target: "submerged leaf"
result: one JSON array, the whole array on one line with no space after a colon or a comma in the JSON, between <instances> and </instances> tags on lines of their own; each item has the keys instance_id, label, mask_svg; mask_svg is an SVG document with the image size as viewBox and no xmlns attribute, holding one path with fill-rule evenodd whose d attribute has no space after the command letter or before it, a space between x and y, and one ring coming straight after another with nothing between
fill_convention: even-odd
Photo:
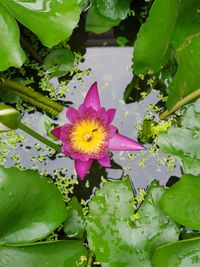
<instances>
[{"instance_id":1,"label":"submerged leaf","mask_svg":"<svg viewBox=\"0 0 200 267\"><path fill-rule=\"evenodd\" d=\"M168 215L174 220L178 223L182 225L193 229L194 230L200 230L200 193L199 195L200 189L200 176L187 175L183 175L180 180L167 190L163 195L161 199L161 206L164 212ZM178 207L177 205L178 202Z\"/></svg>"},{"instance_id":2,"label":"submerged leaf","mask_svg":"<svg viewBox=\"0 0 200 267\"><path fill-rule=\"evenodd\" d=\"M65 204L58 190L55 185L51 183L46 179L42 177L36 172L28 170L24 171L21 171L13 167L8 169L0 166L0 243L5 244L20 243L33 241L44 238L59 226L65 219L67 215Z\"/></svg>"},{"instance_id":3,"label":"submerged leaf","mask_svg":"<svg viewBox=\"0 0 200 267\"><path fill-rule=\"evenodd\" d=\"M192 238L194 239L190 239L181 241L175 243L160 247L161 248L156 249L155 253L153 257L153 266L156 267L187 267L199 267L200 265L200 238Z\"/></svg>"},{"instance_id":4,"label":"submerged leaf","mask_svg":"<svg viewBox=\"0 0 200 267\"><path fill-rule=\"evenodd\" d=\"M68 205L68 215L66 220L64 224L64 231L67 235L68 237L82 239L85 231L85 220L83 214L82 207L75 196L74 196Z\"/></svg>"},{"instance_id":5,"label":"submerged leaf","mask_svg":"<svg viewBox=\"0 0 200 267\"><path fill-rule=\"evenodd\" d=\"M86 265L80 261L82 257L86 258L87 252L81 242L77 241L69 241L64 241L50 242L38 243L21 246L10 246L0 247L0 267L42 267L46 266L51 267L82 267Z\"/></svg>"},{"instance_id":6,"label":"submerged leaf","mask_svg":"<svg viewBox=\"0 0 200 267\"><path fill-rule=\"evenodd\" d=\"M70 49L63 48L59 48L50 52L47 56L45 60L44 65L47 69L50 69L52 77L53 76L61 76L67 74L70 70L71 72L74 62L74 55Z\"/></svg>"},{"instance_id":7,"label":"submerged leaf","mask_svg":"<svg viewBox=\"0 0 200 267\"><path fill-rule=\"evenodd\" d=\"M86 228L88 236L89 248L94 251L97 261L101 262L102 266L111 267L137 266L138 267L151 266L151 257L155 248L160 245L175 241L178 239L178 229L175 223L170 220L169 217L165 216L159 207L159 200L165 190L164 188L158 186L156 182L151 184L144 202L138 210L138 214L139 220L134 223L131 221L131 217L137 218L137 215L133 216L135 211L134 206L131 206L131 201L133 201L133 195L129 180L121 180L123 181L111 182L107 182L102 189L98 190L89 205L90 211L87 220Z\"/></svg>"}]
</instances>

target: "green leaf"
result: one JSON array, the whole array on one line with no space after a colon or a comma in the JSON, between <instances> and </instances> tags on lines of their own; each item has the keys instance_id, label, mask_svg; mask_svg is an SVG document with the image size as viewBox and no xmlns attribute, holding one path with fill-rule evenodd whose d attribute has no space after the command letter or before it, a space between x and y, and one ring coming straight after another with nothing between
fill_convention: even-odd
<instances>
[{"instance_id":1,"label":"green leaf","mask_svg":"<svg viewBox=\"0 0 200 267\"><path fill-rule=\"evenodd\" d=\"M86 230L88 235L89 248L94 251L97 261L101 262L102 266L111 267L137 266L138 267L151 266L150 259L155 248L159 245L175 241L178 239L178 233L176 224L163 214L158 205L161 196L165 190L154 183L150 187L144 202L139 209L138 213L140 218L140 221L135 221L135 226L131 219L134 214L134 207L130 205L133 200L133 195L129 180L126 180L114 182L108 182L99 190L96 193L89 205L90 212L87 218Z\"/></svg>"},{"instance_id":2,"label":"green leaf","mask_svg":"<svg viewBox=\"0 0 200 267\"><path fill-rule=\"evenodd\" d=\"M176 50L176 58L178 65L178 69L173 80L169 86L169 95L167 103L167 107L169 110L181 99L196 90L200 88L200 48L199 50L200 44L200 34L197 34L191 37L190 37L182 44L180 48Z\"/></svg>"},{"instance_id":3,"label":"green leaf","mask_svg":"<svg viewBox=\"0 0 200 267\"><path fill-rule=\"evenodd\" d=\"M114 20L117 19L121 19L121 20L125 19L128 13L130 4L130 0L122 0L124 1L118 0L95 0L95 3L97 7L100 14L104 16Z\"/></svg>"},{"instance_id":4,"label":"green leaf","mask_svg":"<svg viewBox=\"0 0 200 267\"><path fill-rule=\"evenodd\" d=\"M0 132L8 131L17 129L20 123L21 118L20 114L17 110L10 106L6 105L5 104L0 102Z\"/></svg>"},{"instance_id":5,"label":"green leaf","mask_svg":"<svg viewBox=\"0 0 200 267\"><path fill-rule=\"evenodd\" d=\"M32 245L22 246L10 246L0 247L0 267L42 267L46 266L51 267L77 267L75 266L82 267L86 265L81 263L81 256L86 257L87 252L83 245L78 241L73 241L62 241L52 242L36 243Z\"/></svg>"},{"instance_id":6,"label":"green leaf","mask_svg":"<svg viewBox=\"0 0 200 267\"><path fill-rule=\"evenodd\" d=\"M165 0L161 1L159 0L155 0L152 7L148 18L146 22L142 26L139 33L134 47L133 66L134 71L138 74L146 74L150 71L155 72L159 71L167 62L169 58L170 44L171 37L173 32L178 12L180 0Z\"/></svg>"},{"instance_id":7,"label":"green leaf","mask_svg":"<svg viewBox=\"0 0 200 267\"><path fill-rule=\"evenodd\" d=\"M61 76L67 74L68 72L72 70L74 63L74 55L70 49L63 48L59 48L50 52L47 56L44 63L45 68L50 69L51 72L51 76Z\"/></svg>"},{"instance_id":8,"label":"green leaf","mask_svg":"<svg viewBox=\"0 0 200 267\"><path fill-rule=\"evenodd\" d=\"M74 196L68 205L68 216L64 224L64 231L67 235L68 237L82 239L85 231L85 220L83 214L82 207L75 196Z\"/></svg>"},{"instance_id":9,"label":"green leaf","mask_svg":"<svg viewBox=\"0 0 200 267\"><path fill-rule=\"evenodd\" d=\"M0 15L1 19L0 24L0 58L1 58L0 63L0 71L3 71L12 66L16 67L20 67L24 62L26 58L25 54L21 48L19 42L19 29L17 24L14 18L2 4L0 4Z\"/></svg>"},{"instance_id":10,"label":"green leaf","mask_svg":"<svg viewBox=\"0 0 200 267\"><path fill-rule=\"evenodd\" d=\"M194 230L200 230L200 193L199 195L200 189L200 176L187 175L183 175L181 179L166 191L163 195L161 199L161 206L164 212L168 215L174 220L178 223L185 226L193 229ZM178 207L177 205L178 202Z\"/></svg>"},{"instance_id":11,"label":"green leaf","mask_svg":"<svg viewBox=\"0 0 200 267\"><path fill-rule=\"evenodd\" d=\"M118 25L119 24L121 20L120 19L116 19L114 20L101 15L95 6L92 6L89 10L86 19L86 31L90 31L95 33L98 34L108 31L111 28Z\"/></svg>"},{"instance_id":12,"label":"green leaf","mask_svg":"<svg viewBox=\"0 0 200 267\"><path fill-rule=\"evenodd\" d=\"M15 16L18 21L28 28L34 33L38 36L42 43L46 46L51 47L57 44L61 41L68 39L72 33L73 29L77 26L81 10L77 0L69 0L65 1L55 0L26 1L20 1L16 0L12 1L2 0L1 3Z\"/></svg>"},{"instance_id":13,"label":"green leaf","mask_svg":"<svg viewBox=\"0 0 200 267\"><path fill-rule=\"evenodd\" d=\"M55 185L54 185L46 179L42 177L36 172L28 170L24 171L21 171L14 167L6 169L6 168L0 166L0 244L7 244L27 242L33 241L44 238L59 226L65 220L67 213L65 205L61 195Z\"/></svg>"},{"instance_id":14,"label":"green leaf","mask_svg":"<svg viewBox=\"0 0 200 267\"><path fill-rule=\"evenodd\" d=\"M175 28L173 33L171 42L175 48L179 48L182 43L184 43L185 39L200 32L200 13L199 11L200 5L199 1L193 0L182 0L181 2L180 0L179 14L177 19Z\"/></svg>"},{"instance_id":15,"label":"green leaf","mask_svg":"<svg viewBox=\"0 0 200 267\"><path fill-rule=\"evenodd\" d=\"M153 257L153 266L156 267L187 267L199 267L200 265L200 238L193 238L195 239L190 239L163 246L157 249Z\"/></svg>"},{"instance_id":16,"label":"green leaf","mask_svg":"<svg viewBox=\"0 0 200 267\"><path fill-rule=\"evenodd\" d=\"M195 175L200 175L200 153L199 149L200 143L200 133L199 129L200 121L200 111L199 109L200 99L193 104L187 109L182 119L182 127L178 128L171 128L166 132L160 134L158 140L158 144L163 152L169 153L177 156L181 158L183 162L183 173L189 173Z\"/></svg>"}]
</instances>

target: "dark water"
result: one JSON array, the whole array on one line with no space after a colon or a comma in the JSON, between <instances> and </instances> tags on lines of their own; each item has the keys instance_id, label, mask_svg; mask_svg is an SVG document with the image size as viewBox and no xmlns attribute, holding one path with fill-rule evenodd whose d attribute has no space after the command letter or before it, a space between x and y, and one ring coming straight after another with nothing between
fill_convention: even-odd
<instances>
[{"instance_id":1,"label":"dark water","mask_svg":"<svg viewBox=\"0 0 200 267\"><path fill-rule=\"evenodd\" d=\"M113 124L117 126L120 133L137 140L137 135L136 124L142 123L144 115L150 112L146 109L150 103L157 103L159 100L158 96L158 91L153 90L149 96L139 103L125 104L123 100L124 91L126 87L132 79L131 62L133 49L128 47L124 48L114 47L103 47L99 48L88 48L85 57L85 61L79 64L79 69L84 70L91 69L90 74L83 76L80 80L76 75L68 85L69 89L66 95L65 101L72 101L74 107L78 107L82 103L87 90L94 81L98 81L99 91L102 106L109 108L113 107L117 109L116 117ZM101 177L112 179L118 179L127 174L129 175L136 190L140 187L145 187L149 184L151 180L155 179L159 180L161 184L166 184L170 176L180 176L180 169L177 162L175 164L178 166L172 171L168 171L167 166L159 164L159 159L165 155L161 153L157 156L153 156L148 150L141 152L136 152L136 158L131 157L130 153L126 152L114 152L113 155L112 167L110 169L100 168L96 163L92 168L89 175L85 178L88 180L90 185L89 189L84 188L85 182L81 182L74 190L81 197L92 193L94 187L98 186L101 181ZM36 157L40 154L48 155L48 151L37 151L30 147L38 142L25 134L29 140L16 150L20 155L20 161L22 166L30 168L38 164L40 172L45 170L54 178L54 170L64 168L68 168L62 172L65 177L73 175L76 177L72 160L60 154L55 156L53 160L47 157L42 163L31 161L31 157ZM25 115L24 121L30 123L31 128L45 135L44 122L46 118L38 112L29 115ZM66 123L65 109L60 116L56 123L62 124ZM54 78L52 81L54 86L58 86L58 81ZM10 166L15 163L9 160L5 165ZM142 162L145 162L145 166L142 168ZM151 146L147 144L147 149Z\"/></svg>"}]
</instances>

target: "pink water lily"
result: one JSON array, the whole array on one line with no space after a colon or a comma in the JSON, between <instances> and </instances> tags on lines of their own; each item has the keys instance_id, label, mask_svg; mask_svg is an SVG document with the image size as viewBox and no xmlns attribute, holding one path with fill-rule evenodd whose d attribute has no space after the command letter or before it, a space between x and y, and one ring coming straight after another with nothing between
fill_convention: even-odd
<instances>
[{"instance_id":1,"label":"pink water lily","mask_svg":"<svg viewBox=\"0 0 200 267\"><path fill-rule=\"evenodd\" d=\"M61 149L63 153L71 156L75 163L75 168L80 180L84 179L86 174L92 165L93 160L97 160L103 167L111 167L109 152L110 150L117 151L138 151L144 149L142 145L135 141L127 137L117 133L117 128L111 124L114 118L117 109L106 109L100 106L100 100L96 81L90 88L84 100L83 104L80 105L78 109L71 107L68 108L66 112L66 116L70 123L67 123L59 127L53 129L51 132L55 137L61 140L62 144Z\"/></svg>"}]
</instances>

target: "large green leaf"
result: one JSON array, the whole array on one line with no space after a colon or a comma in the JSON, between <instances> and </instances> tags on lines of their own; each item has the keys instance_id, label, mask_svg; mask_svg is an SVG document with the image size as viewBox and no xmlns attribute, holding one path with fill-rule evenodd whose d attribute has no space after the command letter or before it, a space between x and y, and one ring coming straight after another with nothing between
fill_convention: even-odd
<instances>
[{"instance_id":1,"label":"large green leaf","mask_svg":"<svg viewBox=\"0 0 200 267\"><path fill-rule=\"evenodd\" d=\"M39 0L41 1L16 0L12 1L2 0L1 3L6 6L11 13L15 16L17 20L28 28L37 35L43 44L49 47L57 44L61 41L69 38L73 30L76 26L78 22L81 11L77 0L69 0L65 1L55 0Z\"/></svg>"},{"instance_id":2,"label":"large green leaf","mask_svg":"<svg viewBox=\"0 0 200 267\"><path fill-rule=\"evenodd\" d=\"M138 267L151 266L150 259L155 248L159 245L175 241L178 239L178 233L176 225L166 216L162 212L159 208L158 205L160 198L165 189L160 187L154 182L149 189L147 196L144 202L141 206L138 212L141 219L134 224L130 219L134 214L134 209L130 203L133 198L132 190L128 180L121 180L123 181L111 182L107 182L102 189L98 190L89 205L90 212L87 218L87 223L86 228L88 236L89 248L94 251L97 261L101 262L102 266L111 267L137 266Z\"/></svg>"},{"instance_id":3,"label":"large green leaf","mask_svg":"<svg viewBox=\"0 0 200 267\"><path fill-rule=\"evenodd\" d=\"M190 37L182 44L180 48L176 50L176 58L178 65L178 69L173 80L169 86L169 95L168 99L167 104L168 109L171 109L178 101L192 92L200 88L200 48L199 50L200 44L200 33Z\"/></svg>"},{"instance_id":4,"label":"large green leaf","mask_svg":"<svg viewBox=\"0 0 200 267\"><path fill-rule=\"evenodd\" d=\"M176 25L173 33L171 42L175 48L179 48L182 43L184 43L185 39L195 34L200 32L200 14L199 10L200 6L200 2L195 0L182 0L180 1L179 14L176 23Z\"/></svg>"},{"instance_id":5,"label":"large green leaf","mask_svg":"<svg viewBox=\"0 0 200 267\"><path fill-rule=\"evenodd\" d=\"M19 29L17 24L14 18L13 17L1 3L0 6L0 40L1 40L0 45L0 71L4 71L5 70L11 66L19 67L22 65L26 58L25 54L21 48L19 42Z\"/></svg>"},{"instance_id":6,"label":"large green leaf","mask_svg":"<svg viewBox=\"0 0 200 267\"><path fill-rule=\"evenodd\" d=\"M104 16L114 20L117 19L125 19L128 13L130 4L130 0L122 0L124 1L118 0L95 0L96 5L100 14Z\"/></svg>"},{"instance_id":7,"label":"large green leaf","mask_svg":"<svg viewBox=\"0 0 200 267\"><path fill-rule=\"evenodd\" d=\"M177 242L169 245L163 246L157 249L153 257L153 267L199 267L200 265L200 238L193 238L195 239L190 239L182 241Z\"/></svg>"},{"instance_id":8,"label":"large green leaf","mask_svg":"<svg viewBox=\"0 0 200 267\"><path fill-rule=\"evenodd\" d=\"M146 74L150 71L156 72L160 70L162 66L166 64L168 60L168 55L170 42L171 38L174 28L178 12L180 1L178 0L155 0L152 7L148 18L146 22L142 26L138 35L134 48L134 58L133 56L134 63L133 67L136 74Z\"/></svg>"},{"instance_id":9,"label":"large green leaf","mask_svg":"<svg viewBox=\"0 0 200 267\"><path fill-rule=\"evenodd\" d=\"M86 249L83 246L80 241L60 241L56 242L36 243L32 245L22 246L10 246L0 247L0 267L46 267L44 266L53 267L77 267L75 266L82 267L86 265L81 263L81 256L86 257L87 253Z\"/></svg>"},{"instance_id":10,"label":"large green leaf","mask_svg":"<svg viewBox=\"0 0 200 267\"><path fill-rule=\"evenodd\" d=\"M86 31L90 31L95 33L98 34L102 33L107 31L114 26L117 26L120 22L122 20L118 19L113 19L115 20L106 17L100 14L97 9L96 6L93 5L89 10L88 15L87 13L86 23L85 28L86 26Z\"/></svg>"},{"instance_id":11,"label":"large green leaf","mask_svg":"<svg viewBox=\"0 0 200 267\"><path fill-rule=\"evenodd\" d=\"M200 230L200 193L199 195L200 189L200 176L187 175L183 175L181 179L166 191L163 195L161 199L161 206L164 212L168 215L178 223L187 227L191 228L195 230Z\"/></svg>"},{"instance_id":12,"label":"large green leaf","mask_svg":"<svg viewBox=\"0 0 200 267\"><path fill-rule=\"evenodd\" d=\"M44 238L47 235L57 228L65 219L67 214L65 205L61 195L55 185L54 185L46 179L42 177L36 172L28 170L24 171L21 171L13 167L7 169L3 167L0 167L0 243L18 243L32 241Z\"/></svg>"},{"instance_id":13,"label":"large green leaf","mask_svg":"<svg viewBox=\"0 0 200 267\"><path fill-rule=\"evenodd\" d=\"M160 133L158 140L158 144L161 150L167 153L173 154L181 158L183 162L183 169L184 173L188 173L196 175L200 174L200 153L199 149L200 145L200 108L199 110L200 103L200 99L195 102L195 103L191 105L185 113L182 120L182 128L171 128L165 133Z\"/></svg>"}]
</instances>

